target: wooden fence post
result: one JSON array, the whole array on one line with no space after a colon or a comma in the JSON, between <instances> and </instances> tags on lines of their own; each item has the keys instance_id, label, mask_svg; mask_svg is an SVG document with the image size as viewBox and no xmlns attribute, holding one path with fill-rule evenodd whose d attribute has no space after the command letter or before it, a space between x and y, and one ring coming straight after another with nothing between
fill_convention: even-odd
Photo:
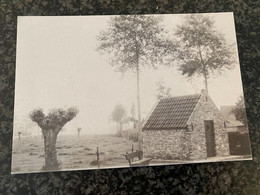
<instances>
[{"instance_id":1,"label":"wooden fence post","mask_svg":"<svg viewBox=\"0 0 260 195\"><path fill-rule=\"evenodd\" d=\"M96 151L97 158L97 162L98 168L100 168L99 157L99 148L97 146L97 153Z\"/></svg>"},{"instance_id":2,"label":"wooden fence post","mask_svg":"<svg viewBox=\"0 0 260 195\"><path fill-rule=\"evenodd\" d=\"M132 154L134 151L134 145L132 145ZM132 161L133 163L133 158Z\"/></svg>"}]
</instances>

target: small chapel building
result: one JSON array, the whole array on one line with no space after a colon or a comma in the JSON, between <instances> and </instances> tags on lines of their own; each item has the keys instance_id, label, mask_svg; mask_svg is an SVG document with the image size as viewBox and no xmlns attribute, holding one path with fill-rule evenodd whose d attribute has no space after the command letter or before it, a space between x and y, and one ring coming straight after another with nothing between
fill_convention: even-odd
<instances>
[{"instance_id":1,"label":"small chapel building","mask_svg":"<svg viewBox=\"0 0 260 195\"><path fill-rule=\"evenodd\" d=\"M225 128L224 118L208 94L206 90L202 90L200 94L182 96L160 99L153 109L150 115L144 125L143 130L143 148L144 156L152 158L171 160L203 160L212 157L225 156L229 155L229 149L228 134Z\"/></svg>"}]
</instances>

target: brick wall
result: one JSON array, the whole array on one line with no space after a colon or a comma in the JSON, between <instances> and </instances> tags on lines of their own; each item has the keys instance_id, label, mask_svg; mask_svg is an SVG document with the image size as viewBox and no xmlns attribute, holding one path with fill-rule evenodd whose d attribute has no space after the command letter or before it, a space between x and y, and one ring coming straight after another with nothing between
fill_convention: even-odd
<instances>
[{"instance_id":1,"label":"brick wall","mask_svg":"<svg viewBox=\"0 0 260 195\"><path fill-rule=\"evenodd\" d=\"M185 160L189 159L189 153L190 135L188 131L183 129L175 129L171 130L147 130L143 131L143 147L144 155L145 157L156 158L172 160Z\"/></svg>"},{"instance_id":2,"label":"brick wall","mask_svg":"<svg viewBox=\"0 0 260 195\"><path fill-rule=\"evenodd\" d=\"M195 108L188 122L189 128L191 132L191 159L207 159L207 153L205 133L204 120L213 120L214 124L215 139L216 153L217 156L224 156L229 155L228 133L224 127L224 119L222 115L211 99L204 90L202 96ZM191 128L191 124L193 125L193 129Z\"/></svg>"}]
</instances>

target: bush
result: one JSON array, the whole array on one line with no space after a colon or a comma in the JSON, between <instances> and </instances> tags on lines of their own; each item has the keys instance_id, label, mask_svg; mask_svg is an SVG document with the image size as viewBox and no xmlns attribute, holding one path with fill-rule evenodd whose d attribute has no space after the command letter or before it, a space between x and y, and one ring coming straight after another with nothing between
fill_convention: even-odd
<instances>
[{"instance_id":1,"label":"bush","mask_svg":"<svg viewBox=\"0 0 260 195\"><path fill-rule=\"evenodd\" d=\"M115 135L117 137L122 137L122 132L119 130L118 130Z\"/></svg>"},{"instance_id":2,"label":"bush","mask_svg":"<svg viewBox=\"0 0 260 195\"><path fill-rule=\"evenodd\" d=\"M138 130L134 129L131 130L129 130L129 140L133 140L134 142L138 142L138 133L139 135Z\"/></svg>"}]
</instances>

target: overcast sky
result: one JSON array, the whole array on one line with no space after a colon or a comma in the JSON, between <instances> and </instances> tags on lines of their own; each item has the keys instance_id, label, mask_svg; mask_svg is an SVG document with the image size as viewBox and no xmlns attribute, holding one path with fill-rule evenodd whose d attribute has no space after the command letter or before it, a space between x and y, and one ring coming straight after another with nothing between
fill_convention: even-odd
<instances>
[{"instance_id":1,"label":"overcast sky","mask_svg":"<svg viewBox=\"0 0 260 195\"><path fill-rule=\"evenodd\" d=\"M71 106L77 106L80 112L77 117L67 124L65 128L67 133L76 133L76 127L82 127L82 133L106 133L115 131L114 124L110 120L111 113L117 104L122 104L130 115L131 104L136 104L136 74L128 72L123 74L118 72L108 63L108 59L96 51L97 45L97 37L101 30L106 30L108 21L111 16L38 16L34 17L30 16L23 16L18 18L18 33L16 71L15 112L15 125L16 131L20 128L24 128L28 116L31 111L36 108L43 108L46 115L49 109L54 108L67 108ZM204 87L203 78L197 78L189 81L175 68L168 68L162 67L157 70L147 69L143 68L140 75L141 103L142 118L145 118L156 102L156 83L159 81L163 82L165 86L171 88L172 95L182 95L199 93ZM217 106L234 104L242 93L242 88L239 64L237 59L237 63L234 69L221 76L209 79L209 92L211 97ZM228 41L236 43L233 15L232 13L219 13L217 14L210 14L215 21L216 29L224 34ZM182 22L185 15L164 15L164 25L172 34L177 24Z\"/></svg>"}]
</instances>

